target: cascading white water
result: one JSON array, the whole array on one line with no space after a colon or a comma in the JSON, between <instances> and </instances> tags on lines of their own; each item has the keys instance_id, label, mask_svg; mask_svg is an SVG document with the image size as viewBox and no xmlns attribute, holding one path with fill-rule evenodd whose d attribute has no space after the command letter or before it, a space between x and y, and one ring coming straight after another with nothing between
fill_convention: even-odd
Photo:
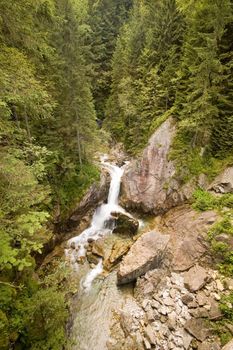
<instances>
[{"instance_id":1,"label":"cascading white water","mask_svg":"<svg viewBox=\"0 0 233 350\"><path fill-rule=\"evenodd\" d=\"M124 171L124 167L119 167L106 162L106 157L102 157L101 163L105 169L109 171L111 177L111 181L110 186L107 203L102 205L96 209L90 227L83 231L80 235L69 240L68 245L75 245L75 249L66 249L65 253L67 257L76 269L78 268L77 258L85 257L88 239L96 240L101 237L107 234L111 233L113 228L109 228L109 222L111 219L111 212L125 212L123 208L118 205L118 201L120 189L121 179ZM102 259L100 259L99 262L94 269L91 270L81 282L82 287L87 290L91 288L92 281L102 272Z\"/></svg>"}]
</instances>

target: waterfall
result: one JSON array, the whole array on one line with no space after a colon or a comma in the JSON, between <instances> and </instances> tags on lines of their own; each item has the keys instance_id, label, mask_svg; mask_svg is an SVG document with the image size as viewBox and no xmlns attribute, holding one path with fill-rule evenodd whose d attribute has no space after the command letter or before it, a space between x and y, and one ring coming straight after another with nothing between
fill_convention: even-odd
<instances>
[{"instance_id":1,"label":"waterfall","mask_svg":"<svg viewBox=\"0 0 233 350\"><path fill-rule=\"evenodd\" d=\"M80 268L77 262L78 258L83 259L86 255L86 250L88 242L88 239L96 240L102 237L107 234L111 234L113 227L109 226L109 222L112 222L111 213L118 211L125 212L123 208L118 205L118 201L122 176L124 171L124 167L119 167L115 165L111 164L106 161L106 157L102 157L101 162L102 166L108 171L111 177L111 181L109 191L107 203L102 205L97 208L93 216L92 220L91 225L78 236L73 238L68 241L70 248L65 250L66 256L74 267L76 269ZM100 257L98 265L93 269L89 272L81 283L82 287L87 290L91 288L92 281L102 272L102 260Z\"/></svg>"}]
</instances>

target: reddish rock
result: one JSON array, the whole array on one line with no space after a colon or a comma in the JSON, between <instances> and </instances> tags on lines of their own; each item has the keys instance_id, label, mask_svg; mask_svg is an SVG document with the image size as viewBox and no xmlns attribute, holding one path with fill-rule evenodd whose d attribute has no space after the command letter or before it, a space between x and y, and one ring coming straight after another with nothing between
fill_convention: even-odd
<instances>
[{"instance_id":1,"label":"reddish rock","mask_svg":"<svg viewBox=\"0 0 233 350\"><path fill-rule=\"evenodd\" d=\"M190 197L193 191L193 186L189 184L181 189L181 185L174 176L176 171L174 163L169 158L169 154L174 136L176 132L176 127L173 119L169 118L157 129L150 139L148 145L144 151L141 161L136 160L130 163L126 169L122 179L123 201L127 207L137 208L146 212L157 214L164 212L173 207L183 202Z\"/></svg>"}]
</instances>

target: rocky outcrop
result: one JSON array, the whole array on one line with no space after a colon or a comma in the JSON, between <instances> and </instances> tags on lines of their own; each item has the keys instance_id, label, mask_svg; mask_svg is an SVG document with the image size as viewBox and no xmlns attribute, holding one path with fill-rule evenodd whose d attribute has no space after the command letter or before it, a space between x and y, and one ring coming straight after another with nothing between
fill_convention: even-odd
<instances>
[{"instance_id":1,"label":"rocky outcrop","mask_svg":"<svg viewBox=\"0 0 233 350\"><path fill-rule=\"evenodd\" d=\"M170 239L168 247L170 258L170 268L174 271L184 271L188 269L205 257L207 250L208 252L207 234L213 224L217 221L218 217L217 213L213 211L197 212L187 205L184 205L171 210L161 218L158 224L158 230L166 234L170 234Z\"/></svg>"},{"instance_id":2,"label":"rocky outcrop","mask_svg":"<svg viewBox=\"0 0 233 350\"><path fill-rule=\"evenodd\" d=\"M233 167L228 167L218 176L210 186L209 189L210 191L214 191L214 192L223 194L226 193L233 193Z\"/></svg>"},{"instance_id":3,"label":"rocky outcrop","mask_svg":"<svg viewBox=\"0 0 233 350\"><path fill-rule=\"evenodd\" d=\"M86 194L78 205L73 211L68 220L62 225L62 229L65 230L70 230L78 225L83 217L86 216L89 211L96 208L98 204L106 200L107 198L110 182L110 178L108 173L103 171L101 175L100 182L98 183L94 183L87 192Z\"/></svg>"},{"instance_id":4,"label":"rocky outcrop","mask_svg":"<svg viewBox=\"0 0 233 350\"><path fill-rule=\"evenodd\" d=\"M113 218L115 222L115 227L113 231L113 233L118 233L122 234L133 235L137 232L139 225L139 224L138 220L137 220L128 214L127 213L119 212L112 212L111 215Z\"/></svg>"},{"instance_id":5,"label":"rocky outcrop","mask_svg":"<svg viewBox=\"0 0 233 350\"><path fill-rule=\"evenodd\" d=\"M143 234L131 248L128 254L124 258L119 268L117 276L118 278L118 284L122 284L131 282L151 269L155 268L160 266L166 252L167 245L170 237L169 235L164 235L154 231Z\"/></svg>"},{"instance_id":6,"label":"rocky outcrop","mask_svg":"<svg viewBox=\"0 0 233 350\"><path fill-rule=\"evenodd\" d=\"M143 211L158 214L164 212L173 207L183 202L190 197L193 190L193 187L190 183L182 188L178 180L174 178L175 172L175 167L173 163L169 158L169 153L176 130L175 124L172 118L169 118L158 128L149 141L147 148L145 149L141 160L131 162L126 168L122 181L122 188L123 196L122 201L125 206L139 209Z\"/></svg>"}]
</instances>

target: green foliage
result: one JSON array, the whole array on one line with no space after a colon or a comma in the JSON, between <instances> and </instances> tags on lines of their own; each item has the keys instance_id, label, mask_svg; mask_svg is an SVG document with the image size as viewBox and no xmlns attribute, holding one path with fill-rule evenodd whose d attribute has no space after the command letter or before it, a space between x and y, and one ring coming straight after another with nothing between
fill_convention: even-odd
<instances>
[{"instance_id":1,"label":"green foliage","mask_svg":"<svg viewBox=\"0 0 233 350\"><path fill-rule=\"evenodd\" d=\"M220 304L220 308L226 318L230 320L229 321L233 322L233 294L232 292L228 295L226 295L221 298Z\"/></svg>"},{"instance_id":2,"label":"green foliage","mask_svg":"<svg viewBox=\"0 0 233 350\"><path fill-rule=\"evenodd\" d=\"M129 20L123 27L118 38L115 52L113 58L112 88L110 97L107 105L105 125L111 130L113 134L118 140L123 141L128 151L134 154L140 152L147 142L149 137L160 123L173 113L172 107L175 97L177 68L180 60L182 39L184 30L184 24L183 17L177 10L175 1L171 0L164 0L162 1L135 1Z\"/></svg>"},{"instance_id":3,"label":"green foliage","mask_svg":"<svg viewBox=\"0 0 233 350\"><path fill-rule=\"evenodd\" d=\"M65 287L60 278L45 274L37 275L35 257L42 253L43 247L53 236L51 232L54 208L60 203L61 216L68 212L81 198L92 182L98 179L98 172L92 161L101 142L105 142L105 134L98 131L91 87L90 45L89 41L90 27L88 23L89 17L89 0L18 0L12 1L0 0L0 188L0 349L16 348L28 350L62 350L66 344L65 327L68 318Z\"/></svg>"},{"instance_id":4,"label":"green foliage","mask_svg":"<svg viewBox=\"0 0 233 350\"><path fill-rule=\"evenodd\" d=\"M59 192L57 196L60 200L60 204L62 211L62 216L65 217L70 211L75 204L80 201L83 196L92 183L99 180L99 170L95 165L86 163L82 167L69 172L66 175L63 179L63 183L60 187L56 186Z\"/></svg>"},{"instance_id":5,"label":"green foliage","mask_svg":"<svg viewBox=\"0 0 233 350\"><path fill-rule=\"evenodd\" d=\"M226 207L233 209L233 195L232 193L220 195L221 196L217 196L207 191L200 189L198 189L194 192L193 197L194 199L193 208L198 210L203 211L214 209L222 209Z\"/></svg>"},{"instance_id":6,"label":"green foliage","mask_svg":"<svg viewBox=\"0 0 233 350\"><path fill-rule=\"evenodd\" d=\"M214 257L222 274L226 275L231 276L233 272L233 251L231 245L231 241L233 234L232 213L231 211L224 214L223 218L213 226L209 233L209 237L213 254Z\"/></svg>"}]
</instances>

